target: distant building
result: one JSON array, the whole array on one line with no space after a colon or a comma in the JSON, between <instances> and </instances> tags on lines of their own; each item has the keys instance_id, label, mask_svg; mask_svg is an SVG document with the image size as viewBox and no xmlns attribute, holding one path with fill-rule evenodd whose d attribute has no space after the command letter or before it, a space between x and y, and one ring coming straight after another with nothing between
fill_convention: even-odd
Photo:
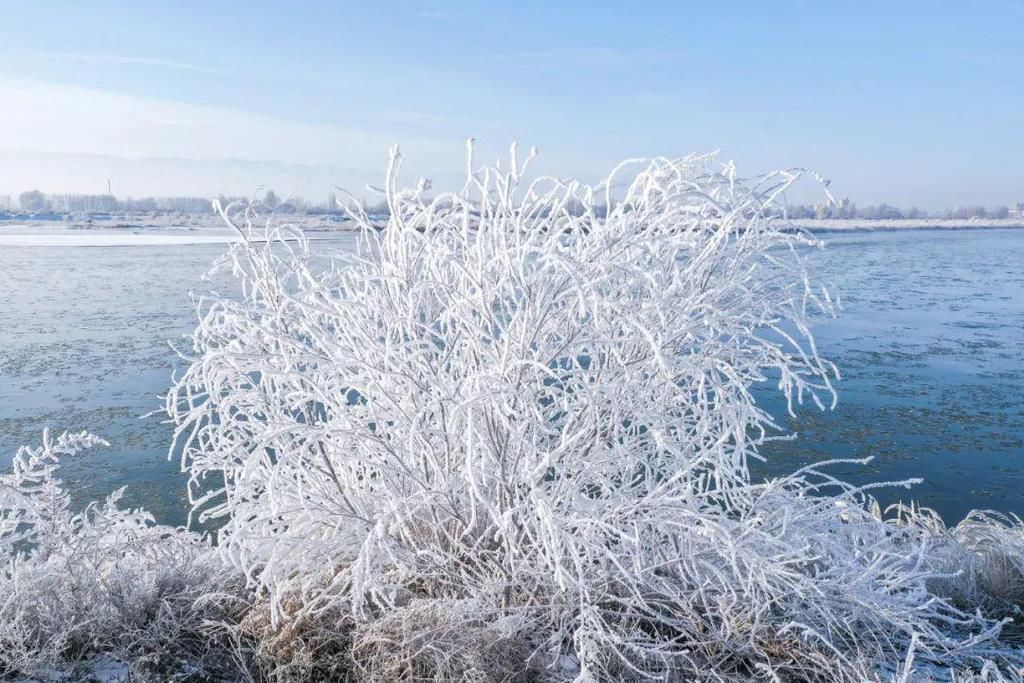
<instances>
[{"instance_id":1,"label":"distant building","mask_svg":"<svg viewBox=\"0 0 1024 683\"><path fill-rule=\"evenodd\" d=\"M1009 209L1009 217L1019 219L1024 218L1024 202L1018 202L1014 208Z\"/></svg>"}]
</instances>

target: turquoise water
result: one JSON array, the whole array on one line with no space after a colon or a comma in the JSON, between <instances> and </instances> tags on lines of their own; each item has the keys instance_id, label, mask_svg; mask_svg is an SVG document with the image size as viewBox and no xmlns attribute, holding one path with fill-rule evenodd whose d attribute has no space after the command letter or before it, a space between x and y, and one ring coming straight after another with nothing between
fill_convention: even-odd
<instances>
[{"instance_id":1,"label":"turquoise water","mask_svg":"<svg viewBox=\"0 0 1024 683\"><path fill-rule=\"evenodd\" d=\"M836 411L799 410L797 419L782 421L800 433L797 442L775 443L765 450L771 461L758 475L789 471L805 463L832 457L876 457L867 467L843 466L833 471L855 481L895 480L918 475L926 481L912 491L882 492L883 503L913 496L953 521L976 506L1024 514L1024 242L1024 230L916 231L825 235L830 248L809 255L810 268L840 291L845 311L815 328L821 352L841 366L840 401ZM225 247L216 244L166 247L0 247L0 466L6 466L18 445L37 441L43 429L87 429L108 438L112 447L79 456L65 467L63 478L81 499L90 499L126 485L128 504L146 506L164 522L184 521L183 482L177 463L166 459L171 430L159 417L140 417L159 408L173 369L181 363L166 342L179 340L192 328L195 314L189 291L232 290L230 281L202 281L202 275ZM785 408L773 394L758 395L775 415ZM351 241L317 243L321 249L345 249Z\"/></svg>"},{"instance_id":2,"label":"turquoise water","mask_svg":"<svg viewBox=\"0 0 1024 683\"><path fill-rule=\"evenodd\" d=\"M939 511L947 521L956 521L974 507L1024 514L1024 230L942 231L938 230L823 235L829 248L808 258L811 269L840 290L844 309L838 318L820 323L815 330L821 353L837 363L844 378L836 384L840 399L834 412L800 409L796 418L781 421L800 436L795 442L777 442L764 449L770 463L758 473L781 473L814 461L837 457L874 458L868 466L840 466L829 470L852 482L864 483L920 477L925 481L910 490L892 489L875 492L883 504L914 499ZM764 397L771 413L784 416L784 405L774 396Z\"/></svg>"},{"instance_id":3,"label":"turquoise water","mask_svg":"<svg viewBox=\"0 0 1024 683\"><path fill-rule=\"evenodd\" d=\"M177 462L167 459L172 430L161 416L141 417L160 408L173 371L184 365L169 343L189 352L186 336L197 319L190 292L235 291L231 279L220 275L208 281L203 277L226 248L225 244L201 245L106 247L0 247L0 467L7 468L18 445L38 443L45 426L55 431L84 429L106 438L112 445L76 456L63 466L61 477L81 501L92 500L126 485L126 505L145 506L161 520L176 524L185 522L184 481ZM325 251L351 249L352 236L316 242Z\"/></svg>"}]
</instances>

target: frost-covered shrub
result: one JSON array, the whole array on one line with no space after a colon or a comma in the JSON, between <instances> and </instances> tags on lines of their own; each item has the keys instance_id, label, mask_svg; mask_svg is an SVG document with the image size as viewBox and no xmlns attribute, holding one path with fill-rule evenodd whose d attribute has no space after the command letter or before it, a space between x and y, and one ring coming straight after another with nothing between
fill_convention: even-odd
<instances>
[{"instance_id":1,"label":"frost-covered shrub","mask_svg":"<svg viewBox=\"0 0 1024 683\"><path fill-rule=\"evenodd\" d=\"M948 528L935 511L913 505L894 505L895 523L914 529L933 545L928 554L928 562L938 575L930 583L930 590L968 611L979 610L988 617L1018 620L1024 613L1024 522L1015 515L1006 515L990 511L972 511L954 527ZM1021 622L1010 629L1020 634Z\"/></svg>"},{"instance_id":2,"label":"frost-covered shrub","mask_svg":"<svg viewBox=\"0 0 1024 683\"><path fill-rule=\"evenodd\" d=\"M69 496L56 477L61 459L105 442L84 432L53 437L44 432L42 446L21 448L13 460L13 472L0 478L0 675L28 675L40 680L63 680L88 671L90 658L101 655L121 661L125 671L161 681L184 666L192 673L223 670L226 650L218 633L208 627L208 620L224 621L237 607L242 587L216 558L202 538L181 530L156 525L148 512L118 508L121 491L115 492L101 504L91 504L81 512L72 512ZM224 595L230 587L236 594Z\"/></svg>"},{"instance_id":3,"label":"frost-covered shrub","mask_svg":"<svg viewBox=\"0 0 1024 683\"><path fill-rule=\"evenodd\" d=\"M764 218L775 200L799 175L793 171L747 180L707 156L623 164L596 188L550 178L528 181L513 148L508 168L470 166L463 191L427 197L427 183L400 190L396 152L384 187L391 217L380 227L356 206L349 207L360 230L358 251L324 272L317 268L302 234L259 222L251 210L231 219L245 239L223 261L242 281L243 298L208 300L192 340L192 364L167 396L198 516L218 524L221 555L245 574L262 599L248 626L268 643L265 661L283 677L313 671L320 656L337 676L346 665L357 676L381 680L424 678L594 680L650 677L676 679L856 680L893 675L909 680L931 667L1018 667L1021 655L997 642L1001 623L931 589L951 574L931 560L936 541L923 525L884 521L868 495L812 469L767 483L752 482L746 464L775 427L750 390L770 376L790 402L831 402L833 367L818 357L808 326L813 313L833 310L828 292L808 281L799 254L815 240Z\"/></svg>"},{"instance_id":4,"label":"frost-covered shrub","mask_svg":"<svg viewBox=\"0 0 1024 683\"><path fill-rule=\"evenodd\" d=\"M970 608L979 607L989 616L1002 616L1020 618L1024 605L1024 523L1015 515L1003 515L993 512L973 511L950 531L950 536L966 550L967 560L957 568L963 570L963 580L971 585L977 595L967 602Z\"/></svg>"},{"instance_id":5,"label":"frost-covered shrub","mask_svg":"<svg viewBox=\"0 0 1024 683\"><path fill-rule=\"evenodd\" d=\"M315 611L307 610L308 594L317 590L315 581L304 587L301 581L295 581L290 589L281 590L275 597L273 610L266 596L254 603L234 630L237 635L237 641L244 646L251 676L258 680L285 681L314 681L349 680L352 669L351 638L354 624L349 611L337 605L329 605Z\"/></svg>"}]
</instances>

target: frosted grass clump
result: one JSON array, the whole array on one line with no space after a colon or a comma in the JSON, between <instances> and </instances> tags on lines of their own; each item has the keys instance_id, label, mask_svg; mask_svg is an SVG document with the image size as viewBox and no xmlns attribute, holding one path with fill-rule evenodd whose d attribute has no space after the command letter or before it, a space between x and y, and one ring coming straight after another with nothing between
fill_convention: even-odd
<instances>
[{"instance_id":1,"label":"frosted grass clump","mask_svg":"<svg viewBox=\"0 0 1024 683\"><path fill-rule=\"evenodd\" d=\"M106 442L88 433L65 433L54 439L47 431L40 447L23 447L15 456L11 474L0 475L0 677L30 676L35 680L77 680L88 673L96 657L104 657L129 675L150 676L149 680L164 680L186 660L191 674L223 672L228 650L208 626L210 620L223 620L230 611L222 606L223 593L232 585L232 575L211 554L211 548L197 536L182 530L156 525L149 513L118 507L123 490L114 491L104 502L90 504L82 512L72 512L69 495L56 477L62 459ZM235 600L243 595L240 582L234 581Z\"/></svg>"},{"instance_id":2,"label":"frosted grass clump","mask_svg":"<svg viewBox=\"0 0 1024 683\"><path fill-rule=\"evenodd\" d=\"M1021 657L997 640L1003 623L931 589L959 573L937 562L928 525L884 520L868 494L812 468L768 483L752 482L747 465L776 426L756 402L751 388L770 377L790 403L832 404L835 367L818 356L808 325L813 315L834 311L828 291L809 282L799 254L816 241L764 217L800 171L746 179L708 156L626 162L595 187L553 178L530 179L513 146L507 166L475 167L471 149L463 190L428 196L428 182L400 189L398 150L393 151L384 191L391 216L379 227L354 202L346 206L359 230L357 252L321 271L302 234L260 218L255 208L223 207L222 214L244 237L222 261L241 280L243 297L203 300L188 367L167 397L197 519L219 524L219 551L263 597L247 625L286 672L351 671L365 681L425 678L595 680L627 678L745 680L861 680L893 676L907 680L933 666L998 673L1021 665Z\"/></svg>"}]
</instances>

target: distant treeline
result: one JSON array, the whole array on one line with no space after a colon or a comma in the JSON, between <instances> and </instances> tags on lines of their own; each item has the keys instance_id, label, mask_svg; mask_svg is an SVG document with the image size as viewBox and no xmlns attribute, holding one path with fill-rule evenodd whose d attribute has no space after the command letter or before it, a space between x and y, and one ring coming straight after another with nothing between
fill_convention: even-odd
<instances>
[{"instance_id":1,"label":"distant treeline","mask_svg":"<svg viewBox=\"0 0 1024 683\"><path fill-rule=\"evenodd\" d=\"M193 214L214 214L213 198L196 196L151 197L121 199L109 194L47 194L37 190L21 192L14 203L9 196L0 196L0 211L19 211L32 214L104 213L129 212L171 212ZM963 206L939 211L926 211L916 207L900 208L884 203L859 207L847 198L835 204L791 204L772 213L794 219L855 219L878 220L939 218L959 219L984 218L996 219L1024 218L1024 202L1018 202L1013 207L1005 206L987 207L980 205ZM264 193L261 201L267 207L279 213L337 214L340 210L335 194L331 193L320 203L309 202L301 197L280 198L272 190ZM384 201L364 207L370 215L387 215L389 209ZM221 196L217 198L223 206L235 201L250 202L251 198ZM570 213L578 213L570 200L564 208Z\"/></svg>"},{"instance_id":2,"label":"distant treeline","mask_svg":"<svg viewBox=\"0 0 1024 683\"><path fill-rule=\"evenodd\" d=\"M1024 202L1017 202L1014 207L1003 206L991 207L976 205L957 207L936 212L930 212L914 207L903 209L883 203L860 208L848 199L844 199L837 204L799 205L788 205L785 210L787 217L795 219L855 219L878 220L937 218L958 219L985 218L999 219L1024 217Z\"/></svg>"},{"instance_id":3,"label":"distant treeline","mask_svg":"<svg viewBox=\"0 0 1024 683\"><path fill-rule=\"evenodd\" d=\"M175 196L167 197L119 198L110 194L49 194L36 190L21 192L15 203L8 197L0 196L0 211L18 210L25 213L40 214L141 212L176 212L192 214L214 214L213 198L198 196ZM280 198L272 191L266 191L261 201L268 207L280 213L337 213L338 207L334 194L328 195L324 203L314 204L298 197ZM234 201L250 202L252 198L220 196L215 198L224 206ZM380 207L370 207L373 212Z\"/></svg>"}]
</instances>

